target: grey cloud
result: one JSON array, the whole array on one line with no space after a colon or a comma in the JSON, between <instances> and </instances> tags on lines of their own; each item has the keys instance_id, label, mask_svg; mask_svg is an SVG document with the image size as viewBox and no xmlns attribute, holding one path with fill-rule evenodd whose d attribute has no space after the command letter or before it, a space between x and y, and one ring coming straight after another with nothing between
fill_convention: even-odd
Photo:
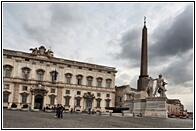
<instances>
[{"instance_id":1,"label":"grey cloud","mask_svg":"<svg viewBox=\"0 0 196 131\"><path fill-rule=\"evenodd\" d=\"M156 39L156 41L153 45L149 46L149 57L155 60L156 63L157 57L167 57L175 55L180 55L184 53L193 48L193 10L192 6L187 6L187 7L180 15L176 16L175 20L170 27L170 25L159 25L159 26L155 31L153 34ZM164 26L169 26L169 28L168 29Z\"/></svg>"},{"instance_id":2,"label":"grey cloud","mask_svg":"<svg viewBox=\"0 0 196 131\"><path fill-rule=\"evenodd\" d=\"M139 66L140 60L140 56L141 36L141 32L139 28L135 27L132 29L127 31L122 34L120 39L119 44L121 48L121 52L118 54L116 56L117 59L124 59L128 60L131 64L133 66L137 66L135 67Z\"/></svg>"},{"instance_id":3,"label":"grey cloud","mask_svg":"<svg viewBox=\"0 0 196 131\"><path fill-rule=\"evenodd\" d=\"M192 75L193 69L193 59L192 55L193 56L192 52L190 53L184 54L183 57L179 58L179 59L174 61L164 70L163 71L164 76L175 84L177 85L181 83L185 83L189 81L193 80L193 73ZM187 86L191 84L184 84L184 87L189 87L191 86Z\"/></svg>"},{"instance_id":4,"label":"grey cloud","mask_svg":"<svg viewBox=\"0 0 196 131\"><path fill-rule=\"evenodd\" d=\"M61 27L62 28L69 25L73 26L73 24L78 23L78 24L84 21L85 19L84 20L83 16L81 12L81 9L75 4L64 4L60 3L62 4L53 4L50 6L51 16L51 24L57 26Z\"/></svg>"}]
</instances>

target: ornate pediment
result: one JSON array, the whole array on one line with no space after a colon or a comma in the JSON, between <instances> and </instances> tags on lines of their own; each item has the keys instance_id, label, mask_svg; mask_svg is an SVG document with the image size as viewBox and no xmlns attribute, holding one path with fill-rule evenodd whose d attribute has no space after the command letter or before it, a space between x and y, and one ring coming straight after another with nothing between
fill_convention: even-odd
<instances>
[{"instance_id":1,"label":"ornate pediment","mask_svg":"<svg viewBox=\"0 0 196 131\"><path fill-rule=\"evenodd\" d=\"M29 48L31 49L28 49L32 51L32 55L39 56L45 56L51 58L49 57L53 57L53 51L50 49L49 48L46 52L46 48L43 46L38 47L40 48L35 47L37 48Z\"/></svg>"},{"instance_id":2,"label":"ornate pediment","mask_svg":"<svg viewBox=\"0 0 196 131\"><path fill-rule=\"evenodd\" d=\"M93 93L84 93L83 97L87 99L94 99L95 97Z\"/></svg>"}]
</instances>

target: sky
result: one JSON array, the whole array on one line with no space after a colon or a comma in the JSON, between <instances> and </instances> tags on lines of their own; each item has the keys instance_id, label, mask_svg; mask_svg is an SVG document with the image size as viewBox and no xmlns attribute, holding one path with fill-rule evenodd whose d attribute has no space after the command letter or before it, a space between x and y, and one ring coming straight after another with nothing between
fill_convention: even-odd
<instances>
[{"instance_id":1,"label":"sky","mask_svg":"<svg viewBox=\"0 0 196 131\"><path fill-rule=\"evenodd\" d=\"M193 21L193 13L194 7L193 3L187 2L148 2L144 3L140 2L84 2L75 3L71 2L50 3L42 2L32 3L28 2L26 3L12 2L7 3L3 2L3 49L7 49L21 51L30 53L30 48L39 47L43 45L47 49L51 48L55 57L107 66L115 67L118 72L116 74L116 86L129 85L133 88L137 88L137 83L140 73L140 65L142 33L142 29L144 25L144 15L146 18L146 24L148 31L148 75L153 78L157 78L160 73L163 77L168 84L166 87L167 91L166 94L169 99L179 99L188 111L193 111L193 100L194 96L193 81L194 76L193 63L193 28L194 30Z\"/></svg>"}]
</instances>

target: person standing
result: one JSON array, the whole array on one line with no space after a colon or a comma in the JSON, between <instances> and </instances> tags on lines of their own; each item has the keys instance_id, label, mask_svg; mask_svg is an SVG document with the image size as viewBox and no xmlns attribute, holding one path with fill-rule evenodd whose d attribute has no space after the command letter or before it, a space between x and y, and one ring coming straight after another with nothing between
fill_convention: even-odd
<instances>
[{"instance_id":1,"label":"person standing","mask_svg":"<svg viewBox=\"0 0 196 131\"><path fill-rule=\"evenodd\" d=\"M63 118L63 110L64 108L61 104L60 106L60 117Z\"/></svg>"},{"instance_id":2,"label":"person standing","mask_svg":"<svg viewBox=\"0 0 196 131\"><path fill-rule=\"evenodd\" d=\"M56 113L57 117L60 118L60 106L61 105L57 104Z\"/></svg>"}]
</instances>

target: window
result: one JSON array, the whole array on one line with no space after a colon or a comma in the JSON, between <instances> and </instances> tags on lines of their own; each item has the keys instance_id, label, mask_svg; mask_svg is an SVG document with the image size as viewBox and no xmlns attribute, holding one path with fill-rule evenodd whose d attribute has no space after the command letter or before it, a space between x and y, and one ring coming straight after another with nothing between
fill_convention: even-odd
<instances>
[{"instance_id":1,"label":"window","mask_svg":"<svg viewBox=\"0 0 196 131\"><path fill-rule=\"evenodd\" d=\"M109 107L110 103L110 101L106 101L106 107Z\"/></svg>"},{"instance_id":2,"label":"window","mask_svg":"<svg viewBox=\"0 0 196 131\"><path fill-rule=\"evenodd\" d=\"M38 81L43 81L44 72L46 72L44 70L40 69L37 70Z\"/></svg>"},{"instance_id":3,"label":"window","mask_svg":"<svg viewBox=\"0 0 196 131\"><path fill-rule=\"evenodd\" d=\"M79 91L77 91L77 95L80 95L82 93Z\"/></svg>"},{"instance_id":4,"label":"window","mask_svg":"<svg viewBox=\"0 0 196 131\"><path fill-rule=\"evenodd\" d=\"M4 74L5 72L4 76L7 77L11 77L11 72L13 68L13 66L9 65L5 65L3 66L4 70Z\"/></svg>"},{"instance_id":5,"label":"window","mask_svg":"<svg viewBox=\"0 0 196 131\"><path fill-rule=\"evenodd\" d=\"M51 96L50 100L50 104L53 105L54 105L55 96Z\"/></svg>"},{"instance_id":6,"label":"window","mask_svg":"<svg viewBox=\"0 0 196 131\"><path fill-rule=\"evenodd\" d=\"M109 79L106 79L106 87L109 88L111 87L111 81L113 80Z\"/></svg>"},{"instance_id":7,"label":"window","mask_svg":"<svg viewBox=\"0 0 196 131\"><path fill-rule=\"evenodd\" d=\"M92 86L92 80L88 80L88 86Z\"/></svg>"},{"instance_id":8,"label":"window","mask_svg":"<svg viewBox=\"0 0 196 131\"><path fill-rule=\"evenodd\" d=\"M100 107L101 100L99 99L97 99L97 107Z\"/></svg>"},{"instance_id":9,"label":"window","mask_svg":"<svg viewBox=\"0 0 196 131\"><path fill-rule=\"evenodd\" d=\"M93 78L92 76L88 76L87 79L87 84L88 86L92 86L92 82Z\"/></svg>"},{"instance_id":10,"label":"window","mask_svg":"<svg viewBox=\"0 0 196 131\"><path fill-rule=\"evenodd\" d=\"M70 90L66 90L66 94L70 94Z\"/></svg>"},{"instance_id":11,"label":"window","mask_svg":"<svg viewBox=\"0 0 196 131\"><path fill-rule=\"evenodd\" d=\"M23 104L26 103L27 99L27 96L26 95L22 95L22 102Z\"/></svg>"},{"instance_id":12,"label":"window","mask_svg":"<svg viewBox=\"0 0 196 131\"><path fill-rule=\"evenodd\" d=\"M7 55L7 58L11 59L12 57L13 56Z\"/></svg>"},{"instance_id":13,"label":"window","mask_svg":"<svg viewBox=\"0 0 196 131\"><path fill-rule=\"evenodd\" d=\"M68 106L69 106L69 103L70 97L66 97L65 100L65 105Z\"/></svg>"},{"instance_id":14,"label":"window","mask_svg":"<svg viewBox=\"0 0 196 131\"><path fill-rule=\"evenodd\" d=\"M11 75L11 70L9 69L5 69L5 77L10 77Z\"/></svg>"},{"instance_id":15,"label":"window","mask_svg":"<svg viewBox=\"0 0 196 131\"><path fill-rule=\"evenodd\" d=\"M82 67L80 66L77 68L82 69Z\"/></svg>"},{"instance_id":16,"label":"window","mask_svg":"<svg viewBox=\"0 0 196 131\"><path fill-rule=\"evenodd\" d=\"M110 97L110 94L106 94L106 97Z\"/></svg>"},{"instance_id":17,"label":"window","mask_svg":"<svg viewBox=\"0 0 196 131\"><path fill-rule=\"evenodd\" d=\"M102 95L99 93L97 93L97 97L100 97Z\"/></svg>"},{"instance_id":18,"label":"window","mask_svg":"<svg viewBox=\"0 0 196 131\"><path fill-rule=\"evenodd\" d=\"M57 79L58 72L56 70L49 73L51 73L52 82L55 83Z\"/></svg>"},{"instance_id":19,"label":"window","mask_svg":"<svg viewBox=\"0 0 196 131\"><path fill-rule=\"evenodd\" d=\"M51 93L55 93L55 89L51 89Z\"/></svg>"},{"instance_id":20,"label":"window","mask_svg":"<svg viewBox=\"0 0 196 131\"><path fill-rule=\"evenodd\" d=\"M27 91L28 86L27 88L27 86L23 86L22 90L25 91Z\"/></svg>"},{"instance_id":21,"label":"window","mask_svg":"<svg viewBox=\"0 0 196 131\"><path fill-rule=\"evenodd\" d=\"M71 65L66 65L70 68L71 68Z\"/></svg>"},{"instance_id":22,"label":"window","mask_svg":"<svg viewBox=\"0 0 196 131\"><path fill-rule=\"evenodd\" d=\"M80 106L80 99L76 99L76 106Z\"/></svg>"},{"instance_id":23,"label":"window","mask_svg":"<svg viewBox=\"0 0 196 131\"><path fill-rule=\"evenodd\" d=\"M67 77L67 82L65 83L70 84L71 84L71 77Z\"/></svg>"},{"instance_id":24,"label":"window","mask_svg":"<svg viewBox=\"0 0 196 131\"><path fill-rule=\"evenodd\" d=\"M3 102L6 103L7 103L9 98L9 94L8 93L4 93L3 96Z\"/></svg>"},{"instance_id":25,"label":"window","mask_svg":"<svg viewBox=\"0 0 196 131\"><path fill-rule=\"evenodd\" d=\"M9 89L9 84L4 84L4 89Z\"/></svg>"},{"instance_id":26,"label":"window","mask_svg":"<svg viewBox=\"0 0 196 131\"><path fill-rule=\"evenodd\" d=\"M78 85L82 85L82 80L83 76L82 75L78 75L76 76L77 78L77 83Z\"/></svg>"},{"instance_id":27,"label":"window","mask_svg":"<svg viewBox=\"0 0 196 131\"><path fill-rule=\"evenodd\" d=\"M102 78L98 77L100 78L97 78L97 85L98 87L102 87Z\"/></svg>"},{"instance_id":28,"label":"window","mask_svg":"<svg viewBox=\"0 0 196 131\"><path fill-rule=\"evenodd\" d=\"M77 84L80 85L82 84L82 80L80 79L76 80L78 81Z\"/></svg>"},{"instance_id":29,"label":"window","mask_svg":"<svg viewBox=\"0 0 196 131\"><path fill-rule=\"evenodd\" d=\"M65 73L66 81L67 84L71 84L72 73L71 75L71 73L67 73L66 75Z\"/></svg>"}]
</instances>

